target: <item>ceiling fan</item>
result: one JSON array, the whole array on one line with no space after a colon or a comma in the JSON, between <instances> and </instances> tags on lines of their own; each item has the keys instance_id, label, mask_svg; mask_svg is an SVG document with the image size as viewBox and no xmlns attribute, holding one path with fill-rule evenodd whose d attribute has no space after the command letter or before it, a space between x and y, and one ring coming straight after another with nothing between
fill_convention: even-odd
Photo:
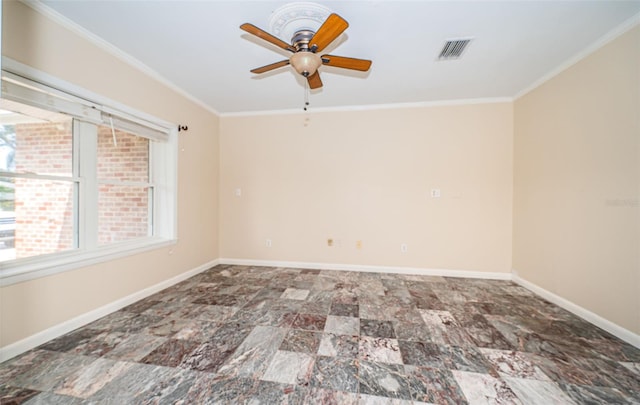
<instances>
[{"instance_id":1,"label":"ceiling fan","mask_svg":"<svg viewBox=\"0 0 640 405\"><path fill-rule=\"evenodd\" d=\"M308 29L302 29L294 33L290 44L249 23L241 24L241 29L280 48L293 53L289 59L281 61L250 70L252 73L261 74L282 67L290 65L300 74L307 79L310 89L316 89L322 87L322 83L318 70L320 66L324 65L360 71L367 71L370 67L372 62L368 60L332 55L326 54L321 56L317 55L336 39L348 26L348 22L336 14L332 12L316 32Z\"/></svg>"}]
</instances>

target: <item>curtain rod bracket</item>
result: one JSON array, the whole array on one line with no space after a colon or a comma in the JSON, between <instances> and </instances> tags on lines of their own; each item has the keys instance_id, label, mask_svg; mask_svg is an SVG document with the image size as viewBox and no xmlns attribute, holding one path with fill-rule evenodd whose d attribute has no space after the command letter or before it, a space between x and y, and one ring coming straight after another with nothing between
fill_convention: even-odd
<instances>
[{"instance_id":1,"label":"curtain rod bracket","mask_svg":"<svg viewBox=\"0 0 640 405\"><path fill-rule=\"evenodd\" d=\"M188 126L184 125L178 125L178 132L184 131L188 131Z\"/></svg>"}]
</instances>

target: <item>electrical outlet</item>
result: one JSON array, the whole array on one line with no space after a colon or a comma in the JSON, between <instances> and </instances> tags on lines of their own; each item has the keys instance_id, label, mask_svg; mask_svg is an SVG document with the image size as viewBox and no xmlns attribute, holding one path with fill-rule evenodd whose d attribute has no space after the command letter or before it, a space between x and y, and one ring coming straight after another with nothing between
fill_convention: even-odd
<instances>
[{"instance_id":1,"label":"electrical outlet","mask_svg":"<svg viewBox=\"0 0 640 405\"><path fill-rule=\"evenodd\" d=\"M359 240L357 241L356 242L356 248L358 249L362 249L362 242L363 241Z\"/></svg>"},{"instance_id":2,"label":"electrical outlet","mask_svg":"<svg viewBox=\"0 0 640 405\"><path fill-rule=\"evenodd\" d=\"M242 192L241 188L236 188L235 191L235 196L240 197L241 197L242 193Z\"/></svg>"},{"instance_id":3,"label":"electrical outlet","mask_svg":"<svg viewBox=\"0 0 640 405\"><path fill-rule=\"evenodd\" d=\"M431 197L434 198L440 198L441 196L441 190L439 189L431 189Z\"/></svg>"},{"instance_id":4,"label":"electrical outlet","mask_svg":"<svg viewBox=\"0 0 640 405\"><path fill-rule=\"evenodd\" d=\"M327 245L330 247L332 247L334 243L333 239L332 238L328 238L327 241Z\"/></svg>"},{"instance_id":5,"label":"electrical outlet","mask_svg":"<svg viewBox=\"0 0 640 405\"><path fill-rule=\"evenodd\" d=\"M265 242L265 247L267 248L271 248L272 246L272 240L270 239L266 239Z\"/></svg>"},{"instance_id":6,"label":"electrical outlet","mask_svg":"<svg viewBox=\"0 0 640 405\"><path fill-rule=\"evenodd\" d=\"M405 243L401 244L400 249L402 253L406 253L408 251L408 247L407 244L403 244Z\"/></svg>"}]
</instances>

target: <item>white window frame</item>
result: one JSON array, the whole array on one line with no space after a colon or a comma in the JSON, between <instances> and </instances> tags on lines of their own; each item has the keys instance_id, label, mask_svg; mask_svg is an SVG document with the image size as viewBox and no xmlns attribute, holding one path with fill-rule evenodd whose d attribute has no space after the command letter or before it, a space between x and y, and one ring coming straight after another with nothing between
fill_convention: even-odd
<instances>
[{"instance_id":1,"label":"white window frame","mask_svg":"<svg viewBox=\"0 0 640 405\"><path fill-rule=\"evenodd\" d=\"M0 286L5 286L87 266L175 244L177 240L177 158L178 154L177 125L162 120L91 92L6 57L2 57L2 73L19 76L60 92L67 100L78 100L78 119L74 121L74 127L85 125L83 121L98 125L105 117L111 117L122 128L129 124L134 128L138 125L143 126L147 136L158 140L149 142L149 182L153 184L152 211L153 236L139 238L100 246L82 239L87 238L87 227L97 227L97 223L92 223L91 218L97 216L87 212L86 203L76 207L79 227L75 230L81 235L77 248L72 250L19 259L0 263ZM78 180L82 189L86 189L87 183L94 183L97 188L97 178L87 179L83 175ZM78 137L74 136L74 155L83 149L78 143ZM81 164L92 163L85 159L81 159ZM86 200L86 196L80 196L80 201ZM74 177L64 179L73 181ZM92 168L84 167L85 171Z\"/></svg>"}]
</instances>

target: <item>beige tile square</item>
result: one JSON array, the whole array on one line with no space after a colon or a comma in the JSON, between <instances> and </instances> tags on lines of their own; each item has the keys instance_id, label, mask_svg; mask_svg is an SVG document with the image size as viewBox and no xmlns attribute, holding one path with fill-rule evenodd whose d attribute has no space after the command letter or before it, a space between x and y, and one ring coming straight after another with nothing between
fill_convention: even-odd
<instances>
[{"instance_id":1,"label":"beige tile square","mask_svg":"<svg viewBox=\"0 0 640 405\"><path fill-rule=\"evenodd\" d=\"M309 290L305 290L292 288L287 288L282 294L280 297L282 299L303 300L305 300L309 294Z\"/></svg>"},{"instance_id":2,"label":"beige tile square","mask_svg":"<svg viewBox=\"0 0 640 405\"><path fill-rule=\"evenodd\" d=\"M402 357L399 348L397 339L366 337L361 337L359 341L359 358L363 360L384 363L403 364Z\"/></svg>"},{"instance_id":3,"label":"beige tile square","mask_svg":"<svg viewBox=\"0 0 640 405\"><path fill-rule=\"evenodd\" d=\"M332 333L340 335L359 335L360 325L360 318L350 317L329 315L326 320L324 332L328 333Z\"/></svg>"},{"instance_id":4,"label":"beige tile square","mask_svg":"<svg viewBox=\"0 0 640 405\"><path fill-rule=\"evenodd\" d=\"M304 353L284 351L277 351L270 364L261 379L266 381L270 381L288 384L304 384L309 381L312 371L314 362L312 356Z\"/></svg>"}]
</instances>

